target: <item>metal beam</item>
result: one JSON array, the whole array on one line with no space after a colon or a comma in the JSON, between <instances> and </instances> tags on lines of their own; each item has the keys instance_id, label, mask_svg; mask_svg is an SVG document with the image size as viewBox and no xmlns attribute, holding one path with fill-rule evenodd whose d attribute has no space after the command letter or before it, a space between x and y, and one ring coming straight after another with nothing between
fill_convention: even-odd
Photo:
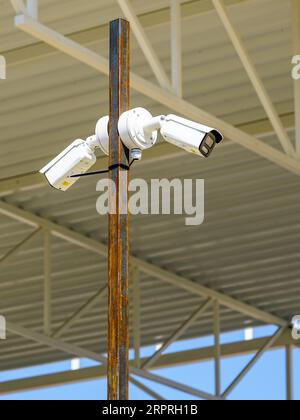
<instances>
[{"instance_id":1,"label":"metal beam","mask_svg":"<svg viewBox=\"0 0 300 420\"><path fill-rule=\"evenodd\" d=\"M286 397L287 401L293 401L293 393L294 395L293 388L293 384L294 380L293 375L293 347L291 346L286 346L285 350L286 362Z\"/></svg>"},{"instance_id":2,"label":"metal beam","mask_svg":"<svg viewBox=\"0 0 300 420\"><path fill-rule=\"evenodd\" d=\"M70 229L29 212L0 200L0 213L20 222L33 227L38 228L41 226L48 229L52 234L54 236L89 251L93 252L106 258L107 256L107 246L104 245Z\"/></svg>"},{"instance_id":3,"label":"metal beam","mask_svg":"<svg viewBox=\"0 0 300 420\"><path fill-rule=\"evenodd\" d=\"M78 320L98 303L107 293L107 286L103 288L94 295L76 311L58 328L52 336L52 338L58 338L60 337L75 324L77 320Z\"/></svg>"},{"instance_id":4,"label":"metal beam","mask_svg":"<svg viewBox=\"0 0 300 420\"><path fill-rule=\"evenodd\" d=\"M7 330L22 337L61 351L71 355L96 361L105 365L107 365L107 358L104 356L71 344L43 335L25 328L13 323L8 322L6 326ZM160 384L197 397L202 399L215 400L218 399L207 393L198 390L194 388L160 376L132 366L130 368L131 374Z\"/></svg>"},{"instance_id":5,"label":"metal beam","mask_svg":"<svg viewBox=\"0 0 300 420\"><path fill-rule=\"evenodd\" d=\"M135 12L130 0L117 0L118 3L124 15L131 24L131 28L141 49L147 60L149 65L152 69L155 76L162 88L171 90L172 89L169 78L160 61L150 41Z\"/></svg>"},{"instance_id":6,"label":"metal beam","mask_svg":"<svg viewBox=\"0 0 300 420\"><path fill-rule=\"evenodd\" d=\"M139 268L142 272L168 283L183 289L191 293L205 298L216 299L223 305L235 311L242 313L263 323L272 325L285 326L289 325L289 321L283 319L272 314L231 297L223 293L212 289L170 272L136 257L131 257L131 264ZM36 227L41 226L46 227L51 231L53 235L73 244L96 253L106 258L108 250L107 246L72 230L47 220L10 204L0 201L0 213L4 214L23 223Z\"/></svg>"},{"instance_id":7,"label":"metal beam","mask_svg":"<svg viewBox=\"0 0 300 420\"><path fill-rule=\"evenodd\" d=\"M170 0L171 4L171 57L172 79L173 89L181 99L183 95L183 78L182 55L182 23L181 4L181 0Z\"/></svg>"},{"instance_id":8,"label":"metal beam","mask_svg":"<svg viewBox=\"0 0 300 420\"><path fill-rule=\"evenodd\" d=\"M180 98L175 94L164 89L132 73L131 76L131 87L137 91L180 114L193 120L199 121L212 127L216 127L222 131L225 137L267 159L281 167L297 175L300 175L300 163L295 159L281 152L264 142L244 132L230 124ZM92 51L67 38L45 26L37 22L25 15L20 15L15 17L15 23L18 28L40 40L84 63L102 73L108 75L109 73L109 67L108 60L98 55Z\"/></svg>"},{"instance_id":9,"label":"metal beam","mask_svg":"<svg viewBox=\"0 0 300 420\"><path fill-rule=\"evenodd\" d=\"M39 59L45 55L56 54L48 45L37 42L27 43L24 46L17 49L12 49L5 52L5 56L7 59L9 65L24 64L28 59L31 63L33 59ZM82 29L68 35L73 40L81 44L85 43L88 44L107 40L108 23L105 23L100 25L89 28ZM169 24L170 18L169 8L165 8L151 10L138 16L139 20L144 28L153 28L153 21L157 25ZM184 1L181 8L182 10L182 16L186 19L200 16L204 13L209 12L213 9L213 5L208 1L190 0L186 2ZM226 0L226 5L235 5L244 3L249 0Z\"/></svg>"},{"instance_id":10,"label":"metal beam","mask_svg":"<svg viewBox=\"0 0 300 420\"><path fill-rule=\"evenodd\" d=\"M44 288L44 301L43 305L44 315L43 319L44 321L44 334L50 337L51 333L51 295L52 291L51 282L51 233L46 229L44 229Z\"/></svg>"},{"instance_id":11,"label":"metal beam","mask_svg":"<svg viewBox=\"0 0 300 420\"><path fill-rule=\"evenodd\" d=\"M152 390L144 384L143 384L132 377L130 379L131 384L137 387L144 392L153 398L154 400L161 401L165 400L161 395Z\"/></svg>"},{"instance_id":12,"label":"metal beam","mask_svg":"<svg viewBox=\"0 0 300 420\"><path fill-rule=\"evenodd\" d=\"M175 342L179 339L188 328L193 325L196 320L203 314L212 303L210 299L203 304L203 302L198 309L177 329L155 353L151 356L149 358L142 366L143 369L147 369L152 367L162 354L165 351Z\"/></svg>"},{"instance_id":13,"label":"metal beam","mask_svg":"<svg viewBox=\"0 0 300 420\"><path fill-rule=\"evenodd\" d=\"M10 262L12 258L14 258L17 253L19 252L26 246L40 233L41 229L42 228L38 228L31 233L23 240L18 244L10 250L3 256L0 259L0 264L7 263L9 263Z\"/></svg>"},{"instance_id":14,"label":"metal beam","mask_svg":"<svg viewBox=\"0 0 300 420\"><path fill-rule=\"evenodd\" d=\"M78 320L101 300L107 293L107 285L94 295L83 305L69 317L67 321L63 323L63 325L58 329L56 331L52 336L52 338L58 338L66 331L70 329L74 323ZM143 384L131 377L131 383L142 390L155 399L160 400L164 400L161 396L150 389Z\"/></svg>"},{"instance_id":15,"label":"metal beam","mask_svg":"<svg viewBox=\"0 0 300 420\"><path fill-rule=\"evenodd\" d=\"M23 0L10 0L13 7L16 13L18 14L22 13L26 13L27 11L26 7Z\"/></svg>"},{"instance_id":16,"label":"metal beam","mask_svg":"<svg viewBox=\"0 0 300 420\"><path fill-rule=\"evenodd\" d=\"M81 369L75 372L70 371L35 377L4 382L0 383L0 395L18 392L22 392L49 387L64 385L103 378L107 375L105 366L98 366L89 368ZM181 366L213 360L215 355L215 346L210 347L201 348L162 355L157 361L152 369L161 369ZM238 356L251 354L261 349L269 338L267 337L248 341L244 341L224 344L221 346L222 358L232 358ZM292 339L291 333L288 329L270 348L270 350L275 350L289 346L295 345L296 342ZM142 365L147 359L145 358L141 360Z\"/></svg>"},{"instance_id":17,"label":"metal beam","mask_svg":"<svg viewBox=\"0 0 300 420\"><path fill-rule=\"evenodd\" d=\"M220 333L220 305L218 301L214 301L214 341L215 353L214 357L215 371L215 395L220 397L221 393L221 356Z\"/></svg>"},{"instance_id":18,"label":"metal beam","mask_svg":"<svg viewBox=\"0 0 300 420\"><path fill-rule=\"evenodd\" d=\"M29 16L36 20L38 19L38 0L27 0L27 9Z\"/></svg>"},{"instance_id":19,"label":"metal beam","mask_svg":"<svg viewBox=\"0 0 300 420\"><path fill-rule=\"evenodd\" d=\"M286 329L286 328L282 327L284 328L279 328L276 332L267 342L262 348L255 356L247 365L237 377L228 387L222 395L224 399L228 397L229 395L238 385L244 378L256 363L260 360L267 350L269 350L273 345L282 335Z\"/></svg>"},{"instance_id":20,"label":"metal beam","mask_svg":"<svg viewBox=\"0 0 300 420\"><path fill-rule=\"evenodd\" d=\"M161 385L166 386L181 392L206 400L218 400L216 401L222 400L222 398L218 398L202 391L197 390L194 388L160 376L143 370L138 370L134 368L136 371L136 375L143 378L157 383ZM133 374L133 369L131 369L131 370Z\"/></svg>"},{"instance_id":21,"label":"metal beam","mask_svg":"<svg viewBox=\"0 0 300 420\"><path fill-rule=\"evenodd\" d=\"M287 133L284 128L273 103L261 79L253 61L249 54L245 45L238 31L235 27L227 10L223 0L212 0L216 10L233 45L248 75L265 111L269 118L285 152L291 157L295 157L295 150Z\"/></svg>"},{"instance_id":22,"label":"metal beam","mask_svg":"<svg viewBox=\"0 0 300 420\"><path fill-rule=\"evenodd\" d=\"M133 263L136 263L143 272L153 276L156 278L183 289L191 293L204 297L218 300L223 305L233 310L244 314L267 324L283 326L287 326L289 322L274 315L247 304L218 291L211 289L196 282L194 282L183 277L167 271L145 261L137 259L133 259Z\"/></svg>"},{"instance_id":23,"label":"metal beam","mask_svg":"<svg viewBox=\"0 0 300 420\"><path fill-rule=\"evenodd\" d=\"M296 153L299 160L300 158L300 79L294 81L294 92L295 114L295 123ZM292 0L292 16L293 26L294 48L294 55L300 56L300 4L299 0Z\"/></svg>"},{"instance_id":24,"label":"metal beam","mask_svg":"<svg viewBox=\"0 0 300 420\"><path fill-rule=\"evenodd\" d=\"M132 314L133 336L134 358L136 367L141 367L140 361L141 337L141 291L140 286L139 271L137 267L133 267L131 275L133 286L132 300L133 304Z\"/></svg>"},{"instance_id":25,"label":"metal beam","mask_svg":"<svg viewBox=\"0 0 300 420\"><path fill-rule=\"evenodd\" d=\"M8 195L12 194L18 191L31 190L40 188L46 186L47 182L41 174L37 173L23 173L12 177L6 178L0 180L0 197L4 197Z\"/></svg>"}]
</instances>

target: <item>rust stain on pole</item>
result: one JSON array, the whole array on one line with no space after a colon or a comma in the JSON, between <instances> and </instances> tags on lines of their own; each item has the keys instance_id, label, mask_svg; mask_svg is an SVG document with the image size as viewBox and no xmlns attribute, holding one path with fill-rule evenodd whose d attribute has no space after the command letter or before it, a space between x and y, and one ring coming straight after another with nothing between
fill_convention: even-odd
<instances>
[{"instance_id":1,"label":"rust stain on pole","mask_svg":"<svg viewBox=\"0 0 300 420\"><path fill-rule=\"evenodd\" d=\"M129 379L128 358L129 339L128 326L128 262L129 258L128 215L127 209L128 205L128 176L129 150L122 144L118 131L118 121L121 114L129 109L129 86L130 64L129 54L130 36L130 27L129 22L119 19L110 23L110 157L110 178L113 182L110 188L109 244L109 255L108 259L109 271L109 285L108 334L108 400L128 400L128 383Z\"/></svg>"}]
</instances>

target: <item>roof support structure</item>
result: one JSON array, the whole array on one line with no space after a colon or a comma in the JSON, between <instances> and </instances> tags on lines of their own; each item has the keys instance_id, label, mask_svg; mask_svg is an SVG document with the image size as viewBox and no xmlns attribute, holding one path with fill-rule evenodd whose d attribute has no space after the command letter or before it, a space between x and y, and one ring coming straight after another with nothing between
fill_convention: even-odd
<instances>
[{"instance_id":1,"label":"roof support structure","mask_svg":"<svg viewBox=\"0 0 300 420\"><path fill-rule=\"evenodd\" d=\"M50 337L51 331L51 233L46 229L44 229L44 275L44 303L43 307L44 311L44 334Z\"/></svg>"},{"instance_id":2,"label":"roof support structure","mask_svg":"<svg viewBox=\"0 0 300 420\"><path fill-rule=\"evenodd\" d=\"M294 395L293 384L294 380L293 375L293 347L289 345L287 345L285 349L286 361L286 397L287 401L291 401L294 399L293 396Z\"/></svg>"},{"instance_id":3,"label":"roof support structure","mask_svg":"<svg viewBox=\"0 0 300 420\"><path fill-rule=\"evenodd\" d=\"M172 79L173 89L180 98L183 96L183 78L182 55L182 23L181 4L181 0L170 0L171 4L171 52L172 74Z\"/></svg>"},{"instance_id":4,"label":"roof support structure","mask_svg":"<svg viewBox=\"0 0 300 420\"><path fill-rule=\"evenodd\" d=\"M131 257L131 265L139 268L139 270L155 278L183 289L201 297L219 300L221 304L233 310L244 314L265 324L277 325L286 327L290 322L267 312L240 301L225 294L212 289L178 275L172 273L139 258ZM83 235L65 227L2 201L0 201L0 213L4 214L20 222L36 227L42 226L47 228L51 231L53 235L73 244L96 253L106 258L107 256L107 246Z\"/></svg>"},{"instance_id":5,"label":"roof support structure","mask_svg":"<svg viewBox=\"0 0 300 420\"><path fill-rule=\"evenodd\" d=\"M141 367L140 361L141 357L140 351L141 349L141 290L139 270L136 266L131 269L131 275L133 287L132 299L133 309L132 311L133 315L132 323L133 327L133 336L134 358L136 367Z\"/></svg>"},{"instance_id":6,"label":"roof support structure","mask_svg":"<svg viewBox=\"0 0 300 420\"><path fill-rule=\"evenodd\" d=\"M38 0L25 0L25 3L24 0L11 0L11 3L16 13L17 14L21 14L23 13L28 15L37 21L38 17Z\"/></svg>"},{"instance_id":7,"label":"roof support structure","mask_svg":"<svg viewBox=\"0 0 300 420\"><path fill-rule=\"evenodd\" d=\"M61 351L77 357L90 359L98 362L107 365L107 358L104 356L62 341L48 337L15 324L8 322L6 326L8 331L10 332L28 339ZM189 394L202 399L212 400L216 400L216 398L209 394L198 390L194 388L160 376L132 366L130 368L130 373L141 378L146 379L165 386L173 388L184 393ZM135 385L137 382L135 379Z\"/></svg>"},{"instance_id":8,"label":"roof support structure","mask_svg":"<svg viewBox=\"0 0 300 420\"><path fill-rule=\"evenodd\" d=\"M282 335L285 332L286 328L282 327L284 328L279 328L276 332L258 352L255 356L247 365L237 377L228 387L222 395L223 398L227 398L230 394L244 378L256 363L260 360L267 350L269 350L276 342Z\"/></svg>"},{"instance_id":9,"label":"roof support structure","mask_svg":"<svg viewBox=\"0 0 300 420\"><path fill-rule=\"evenodd\" d=\"M58 338L62 335L74 325L81 317L95 306L103 297L107 295L107 286L103 288L95 294L85 303L66 320L55 332L52 336L52 338Z\"/></svg>"},{"instance_id":10,"label":"roof support structure","mask_svg":"<svg viewBox=\"0 0 300 420\"><path fill-rule=\"evenodd\" d=\"M205 312L212 303L211 299L208 299L203 305L202 303L198 309L179 327L153 355L142 365L143 369L148 369L152 367L162 354L164 352L174 343L178 340L189 327L193 325L196 320Z\"/></svg>"},{"instance_id":11,"label":"roof support structure","mask_svg":"<svg viewBox=\"0 0 300 420\"><path fill-rule=\"evenodd\" d=\"M294 45L294 54L300 58L300 4L298 0L292 0L292 15L293 23ZM298 158L300 159L300 79L294 81L294 91L295 113L295 120L296 142L296 153ZM293 64L299 64L299 60Z\"/></svg>"},{"instance_id":12,"label":"roof support structure","mask_svg":"<svg viewBox=\"0 0 300 420\"><path fill-rule=\"evenodd\" d=\"M140 47L147 60L150 67L151 67L154 74L161 87L170 90L172 89L169 78L165 71L161 62L152 46L150 41L135 12L130 0L117 0L118 3L122 11L126 18L131 24L131 28Z\"/></svg>"},{"instance_id":13,"label":"roof support structure","mask_svg":"<svg viewBox=\"0 0 300 420\"><path fill-rule=\"evenodd\" d=\"M23 240L18 244L10 250L3 256L2 256L0 260L0 264L3 263L8 263L15 255L15 254L21 250L26 246L40 233L41 229L42 228L38 228L31 233Z\"/></svg>"},{"instance_id":14,"label":"roof support structure","mask_svg":"<svg viewBox=\"0 0 300 420\"><path fill-rule=\"evenodd\" d=\"M27 9L29 16L30 16L34 19L38 19L38 0L27 0Z\"/></svg>"},{"instance_id":15,"label":"roof support structure","mask_svg":"<svg viewBox=\"0 0 300 420\"><path fill-rule=\"evenodd\" d=\"M24 13L28 12L27 11L26 7L23 0L11 0L11 3L14 9L17 14Z\"/></svg>"},{"instance_id":16,"label":"roof support structure","mask_svg":"<svg viewBox=\"0 0 300 420\"><path fill-rule=\"evenodd\" d=\"M151 389L144 384L131 377L130 380L131 384L137 387L153 398L154 400L161 401L165 400L162 396Z\"/></svg>"},{"instance_id":17,"label":"roof support structure","mask_svg":"<svg viewBox=\"0 0 300 420\"><path fill-rule=\"evenodd\" d=\"M281 143L283 148L288 155L294 157L295 155L295 150L284 128L274 105L261 79L253 61L249 54L245 45L238 31L235 27L226 8L223 0L212 0L216 10L233 45L247 73L258 96L266 112Z\"/></svg>"},{"instance_id":18,"label":"roof support structure","mask_svg":"<svg viewBox=\"0 0 300 420\"><path fill-rule=\"evenodd\" d=\"M106 373L106 369L104 365L89 368L85 368L75 371L62 372L48 375L14 380L0 383L0 396L11 393L29 391L48 387L64 385L97 379L105 377ZM215 353L215 346L202 348L165 354L159 358L153 367L155 369L169 368L189 364L204 362L214 359ZM249 341L244 341L224 344L221 346L222 354L222 358L230 358L243 355L247 355L260 350L271 337L265 337ZM275 350L295 345L296 342L292 340L291 332L287 330L278 340L271 346L269 350ZM142 359L141 362L143 363L148 359Z\"/></svg>"},{"instance_id":19,"label":"roof support structure","mask_svg":"<svg viewBox=\"0 0 300 420\"><path fill-rule=\"evenodd\" d=\"M220 397L221 393L221 353L220 334L221 330L220 325L220 305L218 301L214 301L214 340L215 352L214 356L215 374L215 395Z\"/></svg>"},{"instance_id":20,"label":"roof support structure","mask_svg":"<svg viewBox=\"0 0 300 420\"><path fill-rule=\"evenodd\" d=\"M252 318L260 321L264 323L274 325L287 326L288 322L267 312L254 307L231 297L221 292L212 289L177 275L169 272L145 261L137 260L136 261L142 271L156 278L183 289L194 294L204 297L218 300L223 305L233 310L244 314Z\"/></svg>"},{"instance_id":21,"label":"roof support structure","mask_svg":"<svg viewBox=\"0 0 300 420\"><path fill-rule=\"evenodd\" d=\"M131 76L131 87L138 92L150 98L172 110L188 118L199 121L212 127L216 127L223 132L225 137L269 160L281 167L297 175L300 175L300 164L296 159L285 154L253 136L246 133L230 124L178 97L176 94L166 90L132 73ZM110 74L108 60L100 56L88 49L25 15L18 15L15 19L16 26L23 31L82 62L106 75Z\"/></svg>"}]
</instances>

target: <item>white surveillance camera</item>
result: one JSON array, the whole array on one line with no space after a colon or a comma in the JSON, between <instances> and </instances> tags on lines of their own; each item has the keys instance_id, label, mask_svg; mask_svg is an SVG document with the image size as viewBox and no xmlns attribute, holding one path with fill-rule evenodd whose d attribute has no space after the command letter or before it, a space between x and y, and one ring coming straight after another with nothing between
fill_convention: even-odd
<instances>
[{"instance_id":1,"label":"white surveillance camera","mask_svg":"<svg viewBox=\"0 0 300 420\"><path fill-rule=\"evenodd\" d=\"M209 157L216 145L223 140L222 134L217 130L195 122L173 115L153 117L148 111L142 108L136 108L123 114L120 118L119 123L119 133L123 142L130 150L135 149L145 150L151 147L156 143L159 129L162 137L168 142L191 153L195 154L202 157Z\"/></svg>"},{"instance_id":2,"label":"white surveillance camera","mask_svg":"<svg viewBox=\"0 0 300 420\"><path fill-rule=\"evenodd\" d=\"M169 115L166 117L161 119L161 134L166 141L189 152L203 157L208 158L214 149L216 145L220 143L223 139L222 134L217 130L195 122L173 115Z\"/></svg>"},{"instance_id":3,"label":"white surveillance camera","mask_svg":"<svg viewBox=\"0 0 300 420\"><path fill-rule=\"evenodd\" d=\"M98 121L96 128L96 134L84 140L79 139L75 141L41 170L40 171L46 178L51 186L58 190L65 191L69 189L79 178L73 176L78 174L81 175L86 173L96 162L95 149L101 149L104 154L109 155L108 117L104 117Z\"/></svg>"},{"instance_id":4,"label":"white surveillance camera","mask_svg":"<svg viewBox=\"0 0 300 420\"><path fill-rule=\"evenodd\" d=\"M65 191L69 189L77 180L77 178L71 178L72 175L77 174L82 174L88 171L96 162L96 156L84 140L79 140L75 141L40 171L46 178L51 186L58 190Z\"/></svg>"}]
</instances>

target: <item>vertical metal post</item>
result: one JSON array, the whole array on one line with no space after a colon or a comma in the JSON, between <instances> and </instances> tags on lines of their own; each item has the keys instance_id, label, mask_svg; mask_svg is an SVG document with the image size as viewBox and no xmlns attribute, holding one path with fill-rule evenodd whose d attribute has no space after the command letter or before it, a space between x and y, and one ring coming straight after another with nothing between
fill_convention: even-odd
<instances>
[{"instance_id":1,"label":"vertical metal post","mask_svg":"<svg viewBox=\"0 0 300 420\"><path fill-rule=\"evenodd\" d=\"M181 0L171 0L171 42L172 80L173 88L179 97L183 97L182 62L182 25L181 4Z\"/></svg>"},{"instance_id":2,"label":"vertical metal post","mask_svg":"<svg viewBox=\"0 0 300 420\"><path fill-rule=\"evenodd\" d=\"M108 262L109 268L108 293L108 400L128 400L128 383L129 379L128 360L129 337L128 320L128 292L129 246L128 223L128 170L129 150L122 144L118 131L118 123L120 115L129 109L129 79L130 71L129 48L130 26L127 21L119 19L110 23L110 150L109 162L110 166L110 178L111 182L110 191L109 240L109 249Z\"/></svg>"},{"instance_id":3,"label":"vertical metal post","mask_svg":"<svg viewBox=\"0 0 300 420\"><path fill-rule=\"evenodd\" d=\"M51 332L51 233L46 228L44 231L44 307L44 331L45 335L50 336Z\"/></svg>"},{"instance_id":4,"label":"vertical metal post","mask_svg":"<svg viewBox=\"0 0 300 420\"><path fill-rule=\"evenodd\" d=\"M141 305L140 286L139 271L137 267L134 267L132 274L133 282L133 332L134 352L135 366L140 368L140 358L141 336L141 314L140 316Z\"/></svg>"},{"instance_id":5,"label":"vertical metal post","mask_svg":"<svg viewBox=\"0 0 300 420\"><path fill-rule=\"evenodd\" d=\"M287 401L292 401L293 399L293 347L291 346L286 346L286 388L287 392L286 393Z\"/></svg>"},{"instance_id":6,"label":"vertical metal post","mask_svg":"<svg viewBox=\"0 0 300 420\"><path fill-rule=\"evenodd\" d=\"M296 150L298 158L300 159L300 80L294 80L294 91L295 113L295 126L296 146ZM299 0L292 0L292 14L293 22L294 44L294 55L300 55L300 5Z\"/></svg>"},{"instance_id":7,"label":"vertical metal post","mask_svg":"<svg viewBox=\"0 0 300 420\"><path fill-rule=\"evenodd\" d=\"M29 16L36 20L38 19L38 0L27 0L27 9Z\"/></svg>"},{"instance_id":8,"label":"vertical metal post","mask_svg":"<svg viewBox=\"0 0 300 420\"><path fill-rule=\"evenodd\" d=\"M215 362L215 394L218 398L221 394L221 356L220 335L220 305L218 301L214 301L214 340Z\"/></svg>"}]
</instances>

